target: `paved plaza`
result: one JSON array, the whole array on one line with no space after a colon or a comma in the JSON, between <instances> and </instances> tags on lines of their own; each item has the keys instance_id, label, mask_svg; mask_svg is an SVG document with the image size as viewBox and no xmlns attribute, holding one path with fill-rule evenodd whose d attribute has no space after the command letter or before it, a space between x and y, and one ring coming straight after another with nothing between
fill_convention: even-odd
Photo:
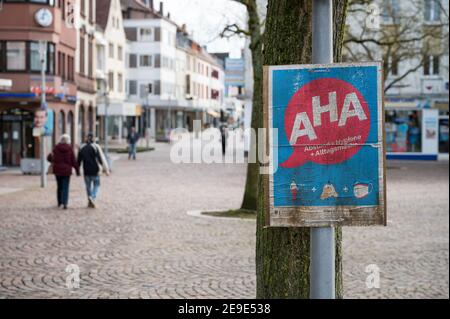
<instances>
[{"instance_id":1,"label":"paved plaza","mask_svg":"<svg viewBox=\"0 0 450 319\"><path fill-rule=\"evenodd\" d=\"M153 152L138 154L138 161L128 161L125 154L117 157L111 177L103 177L97 210L88 209L82 179L72 176L69 210L56 209L55 180L50 175L48 189L39 189L39 176L25 176L11 170L0 173L0 298L255 298L255 222L250 220L202 218L188 215L187 211L238 208L242 199L246 166L242 164L172 164L169 157L170 145L157 143ZM449 179L448 162L388 162L388 227L344 228L344 281L346 298L449 298ZM374 263L380 270L380 289L366 288L366 267ZM74 274L65 271L68 266L80 268L80 287L69 289L66 284Z\"/></svg>"}]
</instances>

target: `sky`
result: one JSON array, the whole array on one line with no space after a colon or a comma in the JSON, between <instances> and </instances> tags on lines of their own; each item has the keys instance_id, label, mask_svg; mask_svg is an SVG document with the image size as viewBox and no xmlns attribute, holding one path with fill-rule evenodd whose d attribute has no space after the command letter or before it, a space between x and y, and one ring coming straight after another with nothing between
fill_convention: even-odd
<instances>
[{"instance_id":1,"label":"sky","mask_svg":"<svg viewBox=\"0 0 450 319\"><path fill-rule=\"evenodd\" d=\"M221 39L219 35L226 25L236 23L243 28L246 26L247 16L245 7L231 0L164 0L164 14L170 13L171 19L179 25L186 24L188 32L193 36L194 40L202 45L206 45L209 52L230 52L232 57L240 57L241 51L245 43L245 39L241 37L236 36L230 39ZM159 9L160 0L155 0L155 7Z\"/></svg>"}]
</instances>

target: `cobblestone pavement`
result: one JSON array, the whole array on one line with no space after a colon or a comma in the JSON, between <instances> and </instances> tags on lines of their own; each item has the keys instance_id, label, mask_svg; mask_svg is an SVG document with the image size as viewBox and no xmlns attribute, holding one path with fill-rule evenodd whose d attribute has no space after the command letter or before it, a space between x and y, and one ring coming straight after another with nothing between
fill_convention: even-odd
<instances>
[{"instance_id":1,"label":"cobblestone pavement","mask_svg":"<svg viewBox=\"0 0 450 319\"><path fill-rule=\"evenodd\" d=\"M207 164L174 165L169 162L169 145L158 144L155 152L140 154L137 161L128 161L124 155L114 163L114 173L109 177L102 177L99 206L96 210L87 210L82 178L72 178L70 208L66 211L55 208L55 181L49 177L49 187L44 190L38 189L39 178L4 172L0 174L0 187L25 188L21 191L0 196L0 298L255 298L255 268L254 263L255 229L254 222L193 217L185 213L190 210L237 208L241 200L245 175L245 165ZM389 227L346 228L344 236L345 297L397 298L416 297L448 297L448 207L448 163L400 163L390 163L393 168L389 170ZM365 285L367 264L377 264L381 271L381 288L368 290ZM65 267L74 263L80 268L80 287L72 289L65 287L68 274Z\"/></svg>"}]
</instances>

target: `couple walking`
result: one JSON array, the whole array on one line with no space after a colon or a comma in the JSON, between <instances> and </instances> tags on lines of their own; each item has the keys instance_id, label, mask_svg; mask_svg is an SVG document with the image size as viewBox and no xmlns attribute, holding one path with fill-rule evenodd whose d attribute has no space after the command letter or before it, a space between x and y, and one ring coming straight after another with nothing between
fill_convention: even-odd
<instances>
[{"instance_id":1,"label":"couple walking","mask_svg":"<svg viewBox=\"0 0 450 319\"><path fill-rule=\"evenodd\" d=\"M52 163L53 172L56 178L57 184L57 198L58 206L67 209L69 193L70 178L72 174L72 169L75 169L77 176L80 176L80 166L82 165L84 174L84 178L88 200L88 207L95 208L95 203L98 193L100 185L100 178L99 174L103 171L109 176L109 167L102 150L100 146L94 142L93 134L89 132L86 143L81 146L76 160L71 144L70 136L66 134L62 135L59 142L48 156L47 160Z\"/></svg>"}]
</instances>

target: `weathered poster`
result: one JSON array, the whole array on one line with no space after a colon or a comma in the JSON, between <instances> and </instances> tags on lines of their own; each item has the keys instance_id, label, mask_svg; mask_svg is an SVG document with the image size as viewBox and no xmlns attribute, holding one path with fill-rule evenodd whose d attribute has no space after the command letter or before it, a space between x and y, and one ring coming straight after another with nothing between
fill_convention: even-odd
<instances>
[{"instance_id":1,"label":"weathered poster","mask_svg":"<svg viewBox=\"0 0 450 319\"><path fill-rule=\"evenodd\" d=\"M386 221L385 207L384 136L384 118L382 84L382 71L380 63L362 63L356 64L307 65L291 66L271 66L265 68L265 112L266 125L269 129L270 166L272 172L267 179L267 221L270 226L291 227L313 227L335 225L385 225Z\"/></svg>"}]
</instances>

